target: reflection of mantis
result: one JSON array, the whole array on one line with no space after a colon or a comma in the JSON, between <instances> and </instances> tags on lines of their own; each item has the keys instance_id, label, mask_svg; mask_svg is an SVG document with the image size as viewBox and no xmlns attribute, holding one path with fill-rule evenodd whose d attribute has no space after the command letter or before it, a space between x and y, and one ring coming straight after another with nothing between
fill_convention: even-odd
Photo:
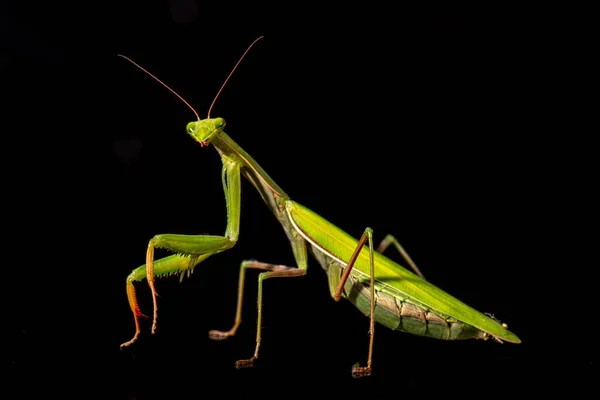
<instances>
[{"instance_id":1,"label":"reflection of mantis","mask_svg":"<svg viewBox=\"0 0 600 400\"><path fill-rule=\"evenodd\" d=\"M372 230L367 227L358 241L314 212L290 199L249 154L233 141L224 131L225 121L221 118L209 118L201 120L191 106L171 89L167 87L193 110L199 120L187 124L186 130L202 147L212 144L220 154L223 164L222 179L227 209L227 224L224 236L163 234L155 236L150 240L146 256L146 264L135 269L127 278L127 295L134 315L136 330L135 336L121 347L127 346L136 341L140 333L139 318L142 314L138 305L133 282L147 279L152 293L154 309L152 333L156 330L157 310L154 276L189 273L196 265L210 256L232 248L238 240L240 215L240 173L244 175L258 191L267 205L281 224L291 244L297 267L270 264L257 261L242 261L240 270L237 307L234 324L229 331L209 331L210 338L220 340L235 334L241 322L245 273L248 268L262 270L258 278L258 315L255 352L250 359L236 361L236 367L250 367L258 357L261 340L262 304L263 281L268 278L304 276L307 270L307 249L311 252L327 273L331 295L337 301L342 297L347 298L361 311L370 318L370 336L367 366L354 366L352 372L355 377L366 376L371 374L374 327L376 321L390 328L418 335L448 340L475 338L520 343L520 339L507 329L506 325L475 310L425 280L418 268L393 236L386 236L375 252ZM415 273L409 271L381 254L391 243L395 246ZM154 260L154 248L169 249L177 254ZM166 87L160 80L150 74L155 79ZM124 57L146 72L146 70Z\"/></svg>"}]
</instances>

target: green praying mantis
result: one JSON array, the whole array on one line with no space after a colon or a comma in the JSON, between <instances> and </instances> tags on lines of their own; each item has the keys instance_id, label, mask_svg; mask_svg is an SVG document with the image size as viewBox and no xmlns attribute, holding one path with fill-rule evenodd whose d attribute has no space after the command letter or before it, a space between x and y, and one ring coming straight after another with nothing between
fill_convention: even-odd
<instances>
[{"instance_id":1,"label":"green praying mantis","mask_svg":"<svg viewBox=\"0 0 600 400\"><path fill-rule=\"evenodd\" d=\"M235 362L236 368L251 367L259 356L263 307L263 283L266 279L305 276L308 268L308 252L312 254L326 272L331 296L338 302L344 296L370 319L367 365L354 364L351 375L356 378L371 375L375 326L376 322L391 329L444 340L479 339L520 343L520 339L507 329L507 325L488 315L479 312L427 281L406 251L392 235L387 235L375 250L373 243L373 229L366 227L361 237L357 240L310 209L292 200L255 160L224 132L225 120L221 118L210 118L210 112L217 98L245 55L262 36L250 45L234 67L216 95L205 119L200 119L195 110L179 95L156 77L127 57L119 55L145 72L173 93L193 111L198 120L187 124L186 131L203 147L212 144L222 159L222 179L227 211L227 222L224 235L196 235L162 234L153 237L148 244L145 264L133 270L126 280L126 292L134 318L136 331L132 339L122 344L121 348L132 345L140 334L139 318L143 316L137 301L134 283L147 279L153 301L153 320L151 332L155 333L157 325L157 295L155 285L155 277L189 273L200 263L209 257L232 248L238 240L240 228L241 174L253 185L281 225L290 242L296 266L278 265L252 260L244 260L240 265L236 312L233 326L227 331L210 330L210 339L219 340L234 336L241 323L246 270L251 269L262 271L258 276L256 345L252 357ZM391 244L398 250L411 270L403 267L382 254ZM154 258L155 249L166 249L176 254L158 259Z\"/></svg>"}]
</instances>

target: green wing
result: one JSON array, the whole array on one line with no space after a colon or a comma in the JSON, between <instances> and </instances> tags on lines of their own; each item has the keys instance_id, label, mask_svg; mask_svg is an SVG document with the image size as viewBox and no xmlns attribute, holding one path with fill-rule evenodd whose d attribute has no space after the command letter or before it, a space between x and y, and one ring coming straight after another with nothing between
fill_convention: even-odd
<instances>
[{"instance_id":1,"label":"green wing","mask_svg":"<svg viewBox=\"0 0 600 400\"><path fill-rule=\"evenodd\" d=\"M473 326L498 338L514 343L521 343L520 339L496 321L474 309L386 257L376 252L374 256L375 277L379 283L390 286L409 297L442 314L446 315ZM307 240L333 257L346 264L356 248L359 241L306 207L292 201L287 201L287 212L298 230ZM355 264L354 268L369 276L370 270L368 248L364 247L361 252Z\"/></svg>"}]
</instances>

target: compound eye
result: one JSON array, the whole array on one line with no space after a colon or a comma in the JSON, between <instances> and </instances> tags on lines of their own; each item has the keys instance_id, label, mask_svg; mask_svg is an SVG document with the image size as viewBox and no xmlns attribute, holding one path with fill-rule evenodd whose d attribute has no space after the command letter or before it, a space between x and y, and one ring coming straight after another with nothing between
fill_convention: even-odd
<instances>
[{"instance_id":1,"label":"compound eye","mask_svg":"<svg viewBox=\"0 0 600 400\"><path fill-rule=\"evenodd\" d=\"M193 134L195 131L196 127L196 123L195 122L191 122L187 124L186 128L186 132L189 134Z\"/></svg>"},{"instance_id":2,"label":"compound eye","mask_svg":"<svg viewBox=\"0 0 600 400\"><path fill-rule=\"evenodd\" d=\"M225 120L221 118L216 118L214 122L215 129L218 130L222 129L225 125Z\"/></svg>"}]
</instances>

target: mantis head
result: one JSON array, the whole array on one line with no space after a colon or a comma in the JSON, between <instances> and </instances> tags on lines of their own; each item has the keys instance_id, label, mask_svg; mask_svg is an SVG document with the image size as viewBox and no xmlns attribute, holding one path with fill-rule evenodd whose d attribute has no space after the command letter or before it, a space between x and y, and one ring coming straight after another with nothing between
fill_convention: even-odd
<instances>
[{"instance_id":1,"label":"mantis head","mask_svg":"<svg viewBox=\"0 0 600 400\"><path fill-rule=\"evenodd\" d=\"M196 121L193 121L187 124L186 129L187 133L191 135L195 140L199 142L202 147L207 146L215 135L217 135L223 131L225 124L225 120L222 118L209 118Z\"/></svg>"},{"instance_id":2,"label":"mantis head","mask_svg":"<svg viewBox=\"0 0 600 400\"><path fill-rule=\"evenodd\" d=\"M215 135L217 135L222 132L225 125L224 119L220 118L211 119L210 116L211 111L219 95L242 60L255 43L264 37L260 36L250 45L236 64L217 93L208 111L208 117L205 119L201 119L195 109L181 96L155 76L139 65L127 57L119 54L118 56L125 59L143 71L171 92L190 108L199 120L187 124L186 129L187 133L191 135L203 147L208 145Z\"/></svg>"}]
</instances>

